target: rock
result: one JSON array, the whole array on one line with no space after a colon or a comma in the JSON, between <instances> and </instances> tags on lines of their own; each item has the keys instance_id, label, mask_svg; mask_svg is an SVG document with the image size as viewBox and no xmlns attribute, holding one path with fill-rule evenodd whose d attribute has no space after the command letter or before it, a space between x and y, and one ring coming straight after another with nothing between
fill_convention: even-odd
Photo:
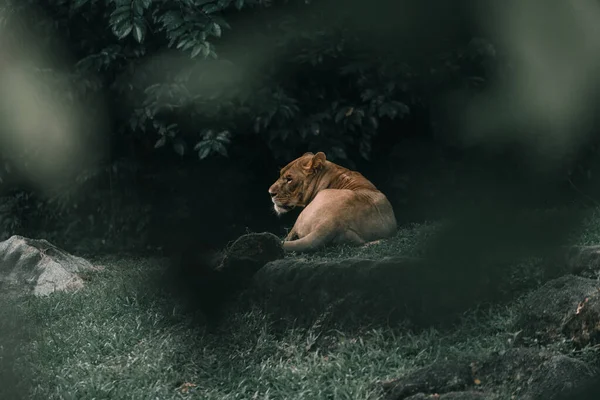
<instances>
[{"instance_id":1,"label":"rock","mask_svg":"<svg viewBox=\"0 0 600 400\"><path fill-rule=\"evenodd\" d=\"M590 379L588 383L583 384L572 390L565 391L561 396L555 397L555 400L571 400L575 399L580 400L596 400L599 398L600 390L600 379L596 378L594 379Z\"/></svg>"},{"instance_id":2,"label":"rock","mask_svg":"<svg viewBox=\"0 0 600 400\"><path fill-rule=\"evenodd\" d=\"M519 266L489 265L485 270L468 268L451 269L442 261L429 258L413 258L398 256L377 259L353 258L316 259L308 257L288 257L268 263L254 275L250 290L267 312L281 318L293 319L301 325L303 318L310 319L323 314L331 315L338 325L353 324L360 320L365 324L391 323L406 319L420 328L455 321L460 314L478 304L512 300L516 293L521 293L542 282L550 282L531 294L521 307L522 317L519 322L528 333L549 329L545 334L560 334L560 324L569 307L575 307L594 284L591 280L573 276L547 281L572 270L565 266L564 251L560 250L561 259L550 266L542 265L542 260L538 260L533 267L528 263ZM577 258L583 260L583 254L573 250L569 259ZM589 249L587 259L593 258Z\"/></svg>"},{"instance_id":3,"label":"rock","mask_svg":"<svg viewBox=\"0 0 600 400\"><path fill-rule=\"evenodd\" d=\"M529 381L529 387L527 392L528 398L535 400L540 399L549 400L573 398L578 398L571 396L581 388L593 382L597 377L597 372L582 361L561 355L557 355L552 357L541 365L532 375Z\"/></svg>"},{"instance_id":4,"label":"rock","mask_svg":"<svg viewBox=\"0 0 600 400\"><path fill-rule=\"evenodd\" d=\"M458 392L452 392L441 394L429 394L419 393L409 397L405 400L490 400L493 398L485 393L474 391L462 391Z\"/></svg>"},{"instance_id":5,"label":"rock","mask_svg":"<svg viewBox=\"0 0 600 400\"><path fill-rule=\"evenodd\" d=\"M493 397L486 393L475 391L464 391L462 392L451 392L443 394L439 396L439 400L491 400Z\"/></svg>"},{"instance_id":6,"label":"rock","mask_svg":"<svg viewBox=\"0 0 600 400\"><path fill-rule=\"evenodd\" d=\"M428 394L422 393L418 393L416 394L405 398L405 400L428 400L439 399L439 395L435 394Z\"/></svg>"},{"instance_id":7,"label":"rock","mask_svg":"<svg viewBox=\"0 0 600 400\"><path fill-rule=\"evenodd\" d=\"M436 275L430 272L421 260L402 257L388 257L381 259L352 258L328 260L315 260L291 257L268 263L254 275L248 294L269 313L279 318L293 318L298 324L309 323L316 316L327 313L341 325L348 322L361 320L366 323L398 321L408 317L428 324L435 321L436 316L450 314L445 307L451 306L452 302L437 301L441 295L450 294L439 290L434 296L430 296ZM434 308L433 312L425 312L425 308Z\"/></svg>"},{"instance_id":8,"label":"rock","mask_svg":"<svg viewBox=\"0 0 600 400\"><path fill-rule=\"evenodd\" d=\"M472 378L470 369L468 364L463 362L442 362L421 368L410 374L401 378L383 383L383 387L386 392L386 399L391 400L416 399L414 395L444 393L464 389L472 383Z\"/></svg>"},{"instance_id":9,"label":"rock","mask_svg":"<svg viewBox=\"0 0 600 400\"><path fill-rule=\"evenodd\" d=\"M568 275L550 281L524 297L520 302L517 308L518 316L516 322L516 329L522 329L524 334L534 336L543 340L549 340L561 335L561 329L566 316L576 312L579 303L596 292L598 284L596 280Z\"/></svg>"},{"instance_id":10,"label":"rock","mask_svg":"<svg viewBox=\"0 0 600 400\"><path fill-rule=\"evenodd\" d=\"M521 348L513 348L503 352L493 353L481 359L471 363L471 369L473 380L476 380L485 387L502 387L510 384L514 385L513 389L515 393L520 395L527 387L527 381L541 365L552 357L551 353L532 348L519 347Z\"/></svg>"},{"instance_id":11,"label":"rock","mask_svg":"<svg viewBox=\"0 0 600 400\"><path fill-rule=\"evenodd\" d=\"M83 287L83 281L79 273L96 269L86 260L67 253L45 240L31 239L15 235L0 243L0 283L4 286L21 291L28 291L38 296L47 295L56 291L74 290Z\"/></svg>"},{"instance_id":12,"label":"rock","mask_svg":"<svg viewBox=\"0 0 600 400\"><path fill-rule=\"evenodd\" d=\"M578 304L576 309L570 309L564 320L561 331L564 335L580 348L589 345L595 345L600 343L600 293L596 288L595 292L586 297Z\"/></svg>"},{"instance_id":13,"label":"rock","mask_svg":"<svg viewBox=\"0 0 600 400\"><path fill-rule=\"evenodd\" d=\"M461 360L438 363L420 369L406 376L382 384L388 400L403 400L436 399L440 400L461 399L492 399L507 391L515 398L526 400L557 400L592 382L596 375L596 371L582 361L548 351L529 348L514 348L504 352L492 353L475 361Z\"/></svg>"},{"instance_id":14,"label":"rock","mask_svg":"<svg viewBox=\"0 0 600 400\"><path fill-rule=\"evenodd\" d=\"M284 257L284 252L281 239L270 233L266 232L264 233L252 233L241 236L230 246L225 250L223 259L220 264L216 269L228 278L245 287L254 274L263 267L267 263Z\"/></svg>"},{"instance_id":15,"label":"rock","mask_svg":"<svg viewBox=\"0 0 600 400\"><path fill-rule=\"evenodd\" d=\"M317 316L327 314L340 326L354 326L358 324L385 325L401 321L409 321L419 328L456 322L465 311L482 302L493 301L498 295L498 282L484 273L467 274L463 271L454 271L441 264L426 259L401 256L378 258L356 258L313 259L306 257L289 257L268 263L255 274L249 293L264 310L277 318L292 319L298 324L310 323Z\"/></svg>"},{"instance_id":16,"label":"rock","mask_svg":"<svg viewBox=\"0 0 600 400\"><path fill-rule=\"evenodd\" d=\"M224 305L249 285L254 274L270 261L285 257L281 241L277 236L270 233L252 233L241 236L227 248L219 254L195 254L191 251L186 252L181 258L175 261L172 267L174 282L173 289L179 295L184 294L188 301L195 307L199 307L210 320L218 320L222 315L221 310Z\"/></svg>"},{"instance_id":17,"label":"rock","mask_svg":"<svg viewBox=\"0 0 600 400\"><path fill-rule=\"evenodd\" d=\"M592 380L596 371L582 361L549 351L532 348L514 348L505 352L490 354L486 358L472 363L471 367L473 376L487 392L497 392L509 388L512 395L516 398L526 400L550 400L559 399L570 391L588 383Z\"/></svg>"}]
</instances>

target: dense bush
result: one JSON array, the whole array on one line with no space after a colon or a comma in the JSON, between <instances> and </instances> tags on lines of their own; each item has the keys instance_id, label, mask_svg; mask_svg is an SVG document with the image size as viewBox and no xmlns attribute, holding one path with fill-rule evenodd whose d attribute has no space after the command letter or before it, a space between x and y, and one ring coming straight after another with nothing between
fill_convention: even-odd
<instances>
[{"instance_id":1,"label":"dense bush","mask_svg":"<svg viewBox=\"0 0 600 400\"><path fill-rule=\"evenodd\" d=\"M167 146L181 156L192 153L202 159L215 155L227 156L229 144L241 135L254 135L266 142L277 159L288 159L306 147L327 150L333 160L370 158L372 139L387 121L406 117L414 107L422 106L435 81L448 85L452 76L467 85L477 85L482 80L481 71L473 70L473 58L490 53L488 43L474 41L468 50L459 43L449 51L428 54L428 59L408 60L405 46L385 43L385 33L354 26L350 23L356 11L339 12L337 3L329 1L217 0L178 0L169 2L146 0L30 0L26 1L7 1L3 9L5 31L11 33L11 43L18 43L20 29L35 28L39 48L50 48L53 41L62 43L73 60L64 68L54 70L56 76L76 82L75 91L67 96L74 101L86 101L100 93L109 98L114 119L112 132L118 142L133 141L139 148L150 143L156 148ZM370 17L370 21L383 18L388 2L380 2L382 10ZM465 61L469 62L470 71L463 71ZM356 1L346 4L351 10ZM39 73L48 71L40 66Z\"/></svg>"}]
</instances>

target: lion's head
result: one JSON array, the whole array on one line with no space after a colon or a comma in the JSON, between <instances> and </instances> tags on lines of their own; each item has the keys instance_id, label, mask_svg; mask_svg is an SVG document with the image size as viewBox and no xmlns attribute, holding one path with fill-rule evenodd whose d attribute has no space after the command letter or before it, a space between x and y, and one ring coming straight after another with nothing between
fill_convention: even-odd
<instances>
[{"instance_id":1,"label":"lion's head","mask_svg":"<svg viewBox=\"0 0 600 400\"><path fill-rule=\"evenodd\" d=\"M323 168L326 162L326 155L322 152L318 152L317 154L307 153L282 168L280 172L280 176L277 180L269 189L275 211L279 215L283 214L297 207L305 207L314 193L315 179Z\"/></svg>"}]
</instances>

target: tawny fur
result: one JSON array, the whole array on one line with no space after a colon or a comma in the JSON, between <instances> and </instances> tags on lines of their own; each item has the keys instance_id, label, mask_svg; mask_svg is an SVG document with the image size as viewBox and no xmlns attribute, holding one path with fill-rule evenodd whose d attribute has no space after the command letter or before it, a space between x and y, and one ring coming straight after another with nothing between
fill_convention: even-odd
<instances>
[{"instance_id":1,"label":"tawny fur","mask_svg":"<svg viewBox=\"0 0 600 400\"><path fill-rule=\"evenodd\" d=\"M287 212L296 207L304 208L283 244L285 250L300 252L313 251L323 246L344 243L360 245L391 236L397 231L397 225L393 209L386 196L361 174L326 160L326 156L322 151L316 154L308 153L290 163L280 171L280 177L269 189L275 210L279 215Z\"/></svg>"}]
</instances>

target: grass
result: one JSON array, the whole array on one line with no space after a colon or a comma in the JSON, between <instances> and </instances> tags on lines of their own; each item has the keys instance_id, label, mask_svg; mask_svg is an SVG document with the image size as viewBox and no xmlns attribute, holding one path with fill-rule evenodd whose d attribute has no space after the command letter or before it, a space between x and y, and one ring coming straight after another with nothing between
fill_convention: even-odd
<instances>
[{"instance_id":1,"label":"grass","mask_svg":"<svg viewBox=\"0 0 600 400\"><path fill-rule=\"evenodd\" d=\"M356 400L381 398L377 381L393 378L439 360L508 349L513 317L511 309L506 307L466 313L460 324L449 331L430 329L415 334L402 325L342 332L322 327L317 317L310 328L288 327L284 330L272 328L274 322L250 304L235 310L216 328L198 322L201 316L188 313L161 283L164 277L164 262L154 259L106 259L97 261L105 266L105 270L90 275L85 289L75 293L60 293L44 298L3 298L0 310L0 380L0 398L67 399L348 399ZM422 243L435 232L436 224L405 227L396 238L371 247L361 248L336 247L310 256L310 258L381 257L388 255L419 255ZM582 236L581 243L600 243L597 225L590 223L588 231Z\"/></svg>"},{"instance_id":2,"label":"grass","mask_svg":"<svg viewBox=\"0 0 600 400\"><path fill-rule=\"evenodd\" d=\"M12 337L19 356L13 358L14 375L26 378L1 387L0 394L10 389L34 399L176 399L187 398L210 399L374 399L380 396L378 380L391 378L440 359L506 347L511 316L507 309L484 317L467 320L452 333L442 333L435 330L414 334L400 326L349 333L322 329L317 324L308 329L290 328L284 331L274 330L268 318L252 307L234 313L218 327L210 329L198 323L179 306L157 282L163 268L159 260L107 261L105 270L92 276L85 290L70 294L62 293L43 298L24 298L2 309L1 321L17 310L23 324ZM26 331L30 337L19 342L14 336L20 336ZM5 394L1 398L16 398Z\"/></svg>"}]
</instances>

